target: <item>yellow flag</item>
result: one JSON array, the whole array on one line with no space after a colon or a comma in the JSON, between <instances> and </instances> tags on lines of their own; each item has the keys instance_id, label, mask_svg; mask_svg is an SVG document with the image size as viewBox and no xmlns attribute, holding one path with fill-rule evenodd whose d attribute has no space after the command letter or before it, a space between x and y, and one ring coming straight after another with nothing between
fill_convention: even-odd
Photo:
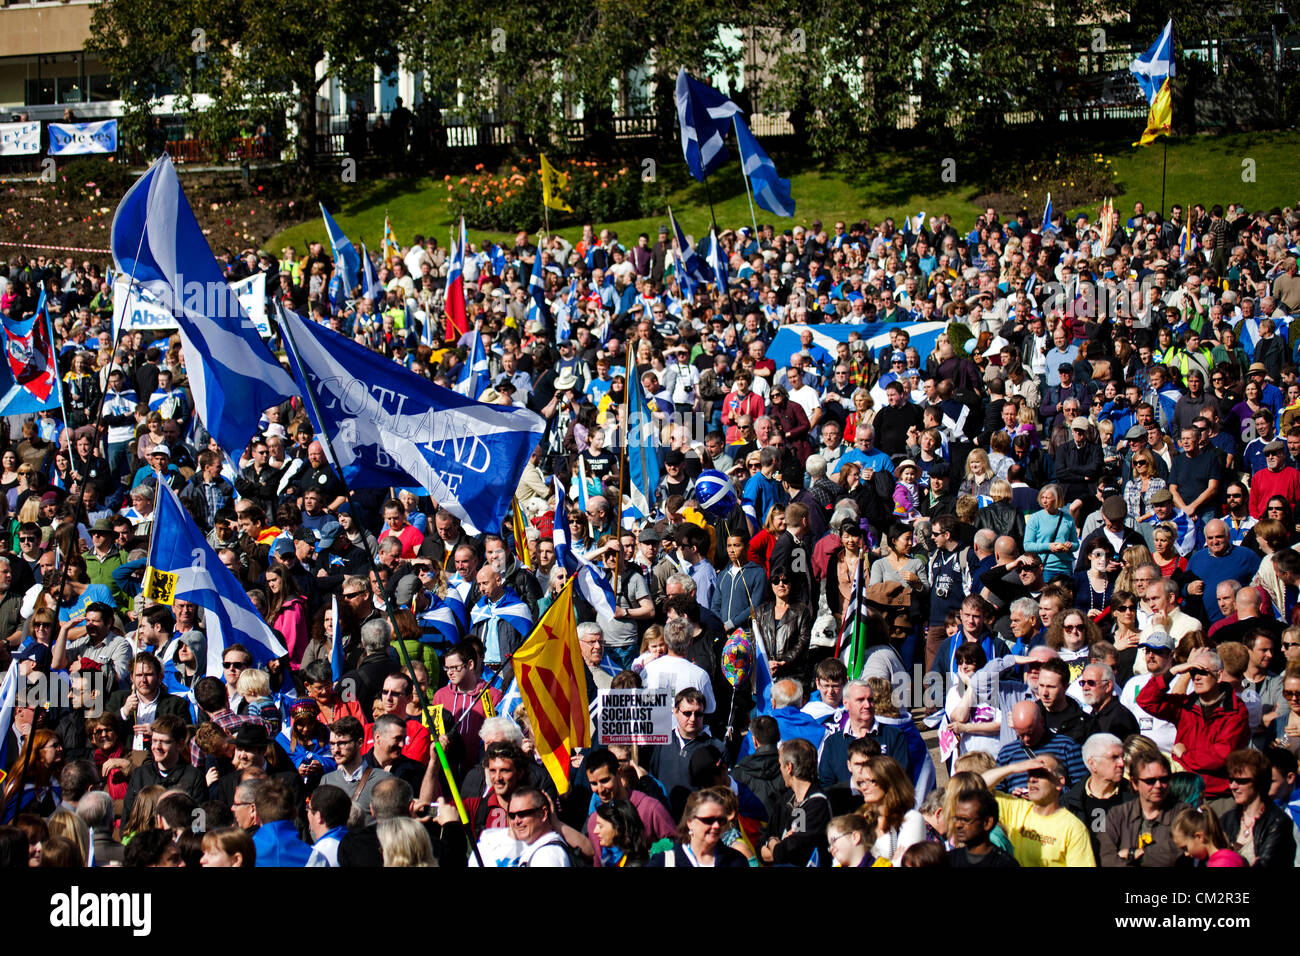
<instances>
[{"instance_id":1,"label":"yellow flag","mask_svg":"<svg viewBox=\"0 0 1300 956\"><path fill-rule=\"evenodd\" d=\"M1146 129L1138 142L1132 145L1139 146L1151 145L1159 135L1171 136L1172 108L1172 96L1170 84L1170 80L1166 78L1151 105Z\"/></svg>"},{"instance_id":2,"label":"yellow flag","mask_svg":"<svg viewBox=\"0 0 1300 956\"><path fill-rule=\"evenodd\" d=\"M512 657L514 672L533 732L535 749L560 793L565 794L569 787L570 758L573 748L591 746L591 736L586 667L580 653L571 594L571 578L527 640Z\"/></svg>"},{"instance_id":3,"label":"yellow flag","mask_svg":"<svg viewBox=\"0 0 1300 956\"><path fill-rule=\"evenodd\" d=\"M522 565L532 571L531 559L528 551L526 533L527 526L520 507L517 496L512 499L512 517L515 547L518 559Z\"/></svg>"},{"instance_id":4,"label":"yellow flag","mask_svg":"<svg viewBox=\"0 0 1300 956\"><path fill-rule=\"evenodd\" d=\"M556 171L547 160L544 154L539 153L544 206L562 211L573 212L572 208L559 196L559 192L567 183L567 176Z\"/></svg>"}]
</instances>

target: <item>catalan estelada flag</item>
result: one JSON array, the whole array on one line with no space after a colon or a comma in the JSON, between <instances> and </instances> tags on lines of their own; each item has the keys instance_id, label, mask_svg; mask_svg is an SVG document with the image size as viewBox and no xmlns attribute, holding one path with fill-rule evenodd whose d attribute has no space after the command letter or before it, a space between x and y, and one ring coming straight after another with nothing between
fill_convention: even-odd
<instances>
[{"instance_id":1,"label":"catalan estelada flag","mask_svg":"<svg viewBox=\"0 0 1300 956\"><path fill-rule=\"evenodd\" d=\"M515 677L533 732L536 751L562 796L569 788L570 757L574 748L591 746L591 730L585 668L578 643L571 590L572 578L541 619L531 635L512 657Z\"/></svg>"},{"instance_id":2,"label":"catalan estelada flag","mask_svg":"<svg viewBox=\"0 0 1300 956\"><path fill-rule=\"evenodd\" d=\"M524 567L533 570L527 546L526 530L528 526L523 516L517 496L512 499L512 527L514 544L517 558Z\"/></svg>"}]
</instances>

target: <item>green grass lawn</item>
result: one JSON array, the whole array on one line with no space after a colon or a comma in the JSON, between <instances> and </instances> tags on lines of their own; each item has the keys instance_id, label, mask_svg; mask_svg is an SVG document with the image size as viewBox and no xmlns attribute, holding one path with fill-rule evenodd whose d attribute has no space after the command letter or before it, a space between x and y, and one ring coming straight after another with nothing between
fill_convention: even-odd
<instances>
[{"instance_id":1,"label":"green grass lawn","mask_svg":"<svg viewBox=\"0 0 1300 956\"><path fill-rule=\"evenodd\" d=\"M942 181L942 156L927 150L895 154L864 154L862 170L851 174L817 164L780 169L790 177L798 214L796 220L777 220L788 224L822 219L828 230L835 219L899 217L923 210L931 214L947 212L964 232L982 209L975 201L983 189L962 183L961 156L957 156L956 183ZM1300 198L1300 131L1177 138L1169 140L1166 205L1239 201L1252 209L1295 205ZM377 179L343 187L338 207L329 210L351 239L377 250L387 209L399 241L406 245L416 232L435 235L445 243L453 226L440 171L433 176L402 179ZM1148 208L1160 208L1162 142L1138 149L1123 141L1096 146L1117 168L1115 205L1127 220L1134 202L1141 199ZM752 221L739 166L734 162L709 182L719 223L736 227ZM669 196L674 213L687 232L699 236L708 229L709 211L705 187L694 182ZM265 247L276 252L290 243L302 251L309 240L327 241L322 221L318 215L269 239ZM616 230L625 243L644 231L652 236L666 216L599 224ZM553 229L572 241L579 239L582 226L568 223ZM471 241L505 239L505 234L471 231ZM1254 182L1243 181L1243 161L1254 160ZM1037 216L1041 197L1028 197L1032 220ZM757 208L758 221L772 221L772 216ZM1095 213L1095 207L1069 211Z\"/></svg>"}]
</instances>

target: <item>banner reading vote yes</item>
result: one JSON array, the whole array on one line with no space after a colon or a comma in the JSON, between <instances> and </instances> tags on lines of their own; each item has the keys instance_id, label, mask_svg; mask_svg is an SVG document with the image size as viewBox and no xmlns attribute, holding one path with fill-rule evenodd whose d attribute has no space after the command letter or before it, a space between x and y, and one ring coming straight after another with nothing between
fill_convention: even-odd
<instances>
[{"instance_id":1,"label":"banner reading vote yes","mask_svg":"<svg viewBox=\"0 0 1300 956\"><path fill-rule=\"evenodd\" d=\"M116 118L97 122L71 124L59 123L50 123L48 127L50 140L48 154L52 156L57 155L97 154L117 152L118 124Z\"/></svg>"},{"instance_id":2,"label":"banner reading vote yes","mask_svg":"<svg viewBox=\"0 0 1300 956\"><path fill-rule=\"evenodd\" d=\"M33 156L39 153L40 145L40 122L20 122L18 123L0 123L0 155L6 156L19 155Z\"/></svg>"}]
</instances>

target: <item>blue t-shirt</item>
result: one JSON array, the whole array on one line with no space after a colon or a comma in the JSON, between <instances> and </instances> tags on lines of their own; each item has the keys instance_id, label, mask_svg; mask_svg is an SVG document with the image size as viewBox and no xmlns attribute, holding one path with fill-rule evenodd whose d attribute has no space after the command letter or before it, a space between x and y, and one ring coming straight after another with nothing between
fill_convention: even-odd
<instances>
[{"instance_id":1,"label":"blue t-shirt","mask_svg":"<svg viewBox=\"0 0 1300 956\"><path fill-rule=\"evenodd\" d=\"M97 602L106 604L111 608L115 607L115 600L108 586L99 584L90 584L78 600L69 607L61 609L59 615L60 622L66 622L84 615L86 609L89 605Z\"/></svg>"}]
</instances>

